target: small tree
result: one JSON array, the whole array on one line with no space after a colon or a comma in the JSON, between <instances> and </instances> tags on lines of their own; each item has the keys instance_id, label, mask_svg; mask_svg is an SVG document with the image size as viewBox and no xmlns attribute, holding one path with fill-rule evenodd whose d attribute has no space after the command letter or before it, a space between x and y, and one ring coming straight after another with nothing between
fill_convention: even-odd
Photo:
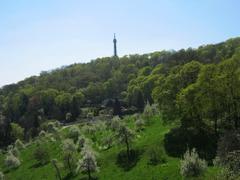
<instances>
[{"instance_id":1,"label":"small tree","mask_svg":"<svg viewBox=\"0 0 240 180\"><path fill-rule=\"evenodd\" d=\"M98 171L98 168L96 158L94 154L95 153L93 153L89 150L90 151L85 151L84 155L83 153L83 158L78 161L77 166L76 172L79 172L80 171L88 174L88 178L89 180L93 177L91 177L91 173L94 172Z\"/></svg>"},{"instance_id":2,"label":"small tree","mask_svg":"<svg viewBox=\"0 0 240 180\"><path fill-rule=\"evenodd\" d=\"M181 161L181 171L180 171L183 176L188 177L193 177L201 175L206 169L207 168L207 164L206 161L199 158L198 154L194 148L191 152L188 149L184 155L184 159L182 160Z\"/></svg>"},{"instance_id":3,"label":"small tree","mask_svg":"<svg viewBox=\"0 0 240 180\"><path fill-rule=\"evenodd\" d=\"M62 180L60 171L58 165L58 161L55 159L54 159L50 162L52 162L52 164L54 167L56 171L56 175L58 179L58 180Z\"/></svg>"},{"instance_id":4,"label":"small tree","mask_svg":"<svg viewBox=\"0 0 240 180\"><path fill-rule=\"evenodd\" d=\"M20 150L24 149L25 147L25 146L20 139L17 139L15 142L15 147Z\"/></svg>"},{"instance_id":5,"label":"small tree","mask_svg":"<svg viewBox=\"0 0 240 180\"><path fill-rule=\"evenodd\" d=\"M73 173L73 169L75 165L74 156L76 152L77 148L73 141L74 140L69 139L65 139L67 140L64 140L62 148L64 153L64 163L65 161L64 165L65 163L69 169L70 173Z\"/></svg>"},{"instance_id":6,"label":"small tree","mask_svg":"<svg viewBox=\"0 0 240 180\"><path fill-rule=\"evenodd\" d=\"M13 169L18 168L19 167L21 163L20 160L11 153L10 153L8 154L7 155L5 160L5 164L8 168Z\"/></svg>"},{"instance_id":7,"label":"small tree","mask_svg":"<svg viewBox=\"0 0 240 180\"><path fill-rule=\"evenodd\" d=\"M44 165L48 163L50 159L50 157L46 147L44 144L38 144L37 147L34 152L33 155L35 159L39 164Z\"/></svg>"},{"instance_id":8,"label":"small tree","mask_svg":"<svg viewBox=\"0 0 240 180\"><path fill-rule=\"evenodd\" d=\"M72 139L74 142L77 142L78 138L80 135L80 129L75 125L71 127L70 128L68 134L68 138Z\"/></svg>"},{"instance_id":9,"label":"small tree","mask_svg":"<svg viewBox=\"0 0 240 180\"><path fill-rule=\"evenodd\" d=\"M126 146L128 160L130 160L130 145L133 140L134 136L134 134L132 130L130 129L125 125L121 125L118 130L116 135L118 139L120 144L125 144Z\"/></svg>"}]
</instances>

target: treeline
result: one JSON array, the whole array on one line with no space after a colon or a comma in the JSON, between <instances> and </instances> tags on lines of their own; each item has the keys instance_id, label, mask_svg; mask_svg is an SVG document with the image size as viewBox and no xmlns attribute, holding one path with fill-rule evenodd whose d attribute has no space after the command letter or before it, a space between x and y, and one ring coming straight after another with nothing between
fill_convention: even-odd
<instances>
[{"instance_id":1,"label":"treeline","mask_svg":"<svg viewBox=\"0 0 240 180\"><path fill-rule=\"evenodd\" d=\"M83 107L92 107L97 108L101 107L103 101L109 99L119 99L126 108L135 108L139 111L142 111L146 103L158 103L160 109L165 119L170 120L180 119L181 123L183 127L206 127L214 130L216 135L223 130L227 128L239 128L238 97L239 96L238 89L238 58L239 60L238 49L240 46L240 38L236 38L214 45L201 46L197 49L190 49L175 51L164 51L141 55L132 55L119 58L112 57L100 58L85 64L75 64L48 72L43 72L38 76L34 76L26 79L18 83L5 86L0 90L0 146L5 146L13 141L11 123L15 123L21 126L24 130L24 138L28 139L35 136L39 133L39 126L50 119L56 119L63 122L67 120L74 121L81 115Z\"/></svg>"}]
</instances>

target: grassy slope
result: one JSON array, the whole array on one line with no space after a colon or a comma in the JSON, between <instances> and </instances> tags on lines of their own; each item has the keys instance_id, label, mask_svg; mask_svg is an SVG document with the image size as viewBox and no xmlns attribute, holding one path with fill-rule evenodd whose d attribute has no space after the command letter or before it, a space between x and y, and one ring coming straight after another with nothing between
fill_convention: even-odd
<instances>
[{"instance_id":1,"label":"grassy slope","mask_svg":"<svg viewBox=\"0 0 240 180\"><path fill-rule=\"evenodd\" d=\"M149 179L153 180L164 179L173 179L171 180L183 179L179 173L180 162L178 158L167 157L167 163L161 165L153 166L148 164L148 157L147 150L152 146L156 144L162 144L164 134L168 132L171 127L167 125L163 125L159 118L155 118L152 124L146 128L143 132L139 133L138 137L135 141L133 145L134 149L139 149L144 150L140 157L140 159L135 167L128 171L125 171L116 164L116 160L117 154L125 147L115 146L108 150L102 151L99 152L99 159L100 171L94 175L101 179L106 180L110 179L119 180L125 179L138 180L142 179L144 180ZM6 174L7 179L28 180L32 179L36 180L51 179L55 179L55 171L50 163L44 166L38 167L33 167L36 163L32 158L32 152L36 145L31 145L25 150L21 152L21 156L22 164L18 169L7 172L3 165L3 156L0 156L0 167ZM52 160L54 158L61 159L61 150L59 146L60 142L49 142L47 145L51 153L50 155ZM204 176L196 179L213 179L216 174L218 170L210 167L204 175ZM67 172L62 168L62 173L65 177ZM78 179L85 176L80 175L80 176L73 178ZM128 125L132 126L131 121Z\"/></svg>"}]
</instances>

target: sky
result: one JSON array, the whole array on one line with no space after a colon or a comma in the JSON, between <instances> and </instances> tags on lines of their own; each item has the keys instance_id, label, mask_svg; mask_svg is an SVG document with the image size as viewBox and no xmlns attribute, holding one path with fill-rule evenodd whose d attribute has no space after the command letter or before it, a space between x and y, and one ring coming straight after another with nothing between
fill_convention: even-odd
<instances>
[{"instance_id":1,"label":"sky","mask_svg":"<svg viewBox=\"0 0 240 180\"><path fill-rule=\"evenodd\" d=\"M128 0L123 0L119 1L115 0L0 0L0 87L4 85L17 82L25 78L33 75L37 75L42 71L51 70L66 65L78 63L88 62L99 57L113 56L113 34L116 33L118 44L117 43L119 56L136 53L140 54L163 50L187 48L191 47L195 48L201 45L221 42L240 35L240 28L239 21L240 13L239 9L240 5L240 0Z\"/></svg>"}]
</instances>

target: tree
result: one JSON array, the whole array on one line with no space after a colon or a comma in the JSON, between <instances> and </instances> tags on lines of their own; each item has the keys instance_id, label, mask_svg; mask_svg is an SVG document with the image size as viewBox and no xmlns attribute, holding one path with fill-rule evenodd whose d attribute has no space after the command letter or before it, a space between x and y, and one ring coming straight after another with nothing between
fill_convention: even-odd
<instances>
[{"instance_id":1,"label":"tree","mask_svg":"<svg viewBox=\"0 0 240 180\"><path fill-rule=\"evenodd\" d=\"M63 164L66 164L71 174L73 173L73 169L75 165L75 161L74 157L77 150L77 148L73 141L74 140L69 139L65 139L67 140L64 140L62 147L62 149L64 153L64 159L65 163Z\"/></svg>"},{"instance_id":2,"label":"tree","mask_svg":"<svg viewBox=\"0 0 240 180\"><path fill-rule=\"evenodd\" d=\"M80 171L88 174L88 178L89 180L92 179L91 173L94 172L98 171L99 167L98 169L96 158L94 154L94 153L89 150L87 151L85 151L83 155L83 158L79 160L77 164L77 168L76 171L78 172Z\"/></svg>"},{"instance_id":3,"label":"tree","mask_svg":"<svg viewBox=\"0 0 240 180\"><path fill-rule=\"evenodd\" d=\"M126 146L126 148L128 160L130 160L130 155L131 157L130 150L130 145L133 140L134 136L134 134L132 130L130 129L125 125L121 125L117 131L117 134L116 135L120 144L125 144Z\"/></svg>"},{"instance_id":4,"label":"tree","mask_svg":"<svg viewBox=\"0 0 240 180\"><path fill-rule=\"evenodd\" d=\"M194 149L191 151L187 150L185 154L184 153L184 158L185 159L181 160L181 171L180 171L183 176L188 177L193 177L201 175L206 169L207 168L207 164L205 160L200 159L195 149Z\"/></svg>"}]
</instances>

